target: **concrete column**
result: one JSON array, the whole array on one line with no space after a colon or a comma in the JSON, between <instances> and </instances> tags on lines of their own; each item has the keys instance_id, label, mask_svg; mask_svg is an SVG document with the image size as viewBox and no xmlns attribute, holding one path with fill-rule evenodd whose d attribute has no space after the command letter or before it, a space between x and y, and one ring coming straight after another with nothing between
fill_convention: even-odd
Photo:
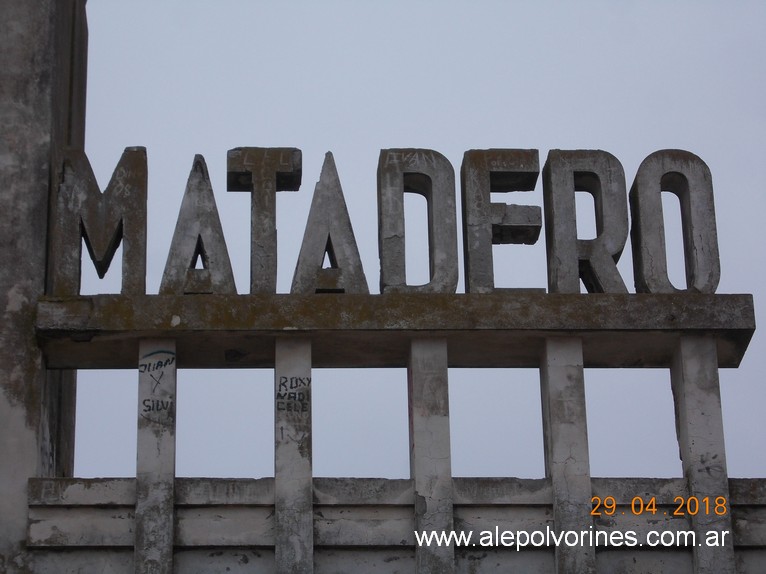
<instances>
[{"instance_id":1,"label":"concrete column","mask_svg":"<svg viewBox=\"0 0 766 574\"><path fill-rule=\"evenodd\" d=\"M84 0L7 0L0 3L0 185L3 207L0 211L0 381L0 563L0 573L29 573L36 570L25 548L27 529L27 481L30 477L69 474L72 470L75 376L69 371L46 371L33 329L37 299L44 294L46 279L46 250L50 181L56 181L57 152L65 145L81 145L84 120L85 53L87 48Z\"/></svg>"},{"instance_id":2,"label":"concrete column","mask_svg":"<svg viewBox=\"0 0 766 574\"><path fill-rule=\"evenodd\" d=\"M453 502L449 416L447 343L443 338L411 341L408 369L408 391L410 439L410 466L415 492L415 528L419 531L451 531L453 527ZM454 546L416 546L416 572L421 573L445 574L455 572Z\"/></svg>"},{"instance_id":3,"label":"concrete column","mask_svg":"<svg viewBox=\"0 0 766 574\"><path fill-rule=\"evenodd\" d=\"M682 336L674 356L671 371L671 381L675 405L677 431L684 474L688 482L688 496L696 497L700 503L700 511L690 518L692 528L696 534L698 545L693 548L694 560L694 573L699 574L732 574L736 572L732 538L732 526L718 372L716 343L713 338L704 336ZM706 546L705 541L708 532L722 533L728 531L727 535L718 534L718 540L726 542L724 546ZM715 513L715 499L723 496L726 501L726 513L719 515ZM705 510L704 498L709 498L709 512Z\"/></svg>"},{"instance_id":4,"label":"concrete column","mask_svg":"<svg viewBox=\"0 0 766 574\"><path fill-rule=\"evenodd\" d=\"M137 446L137 498L135 520L135 573L140 574L172 574L173 568L174 518L175 443L176 407L176 367L175 340L142 340L139 345L138 439Z\"/></svg>"},{"instance_id":5,"label":"concrete column","mask_svg":"<svg viewBox=\"0 0 766 574\"><path fill-rule=\"evenodd\" d=\"M311 386L311 342L307 339L291 339L276 340L275 355L275 544L276 573L281 574L313 573L313 504Z\"/></svg>"},{"instance_id":6,"label":"concrete column","mask_svg":"<svg viewBox=\"0 0 766 574\"><path fill-rule=\"evenodd\" d=\"M552 480L554 515L554 525L557 532L568 530L580 531L585 530L592 524L591 509L591 492L583 367L582 341L577 338L550 338L546 340L541 367L541 382L546 476ZM572 546L562 545L556 548L556 570L557 574L586 573L595 573L595 552L592 546Z\"/></svg>"}]
</instances>

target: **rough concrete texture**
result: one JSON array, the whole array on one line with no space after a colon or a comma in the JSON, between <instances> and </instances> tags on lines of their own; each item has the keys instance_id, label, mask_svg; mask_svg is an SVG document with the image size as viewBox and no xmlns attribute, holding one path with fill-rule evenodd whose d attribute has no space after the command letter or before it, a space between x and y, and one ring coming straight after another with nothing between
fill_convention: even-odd
<instances>
[{"instance_id":1,"label":"rough concrete texture","mask_svg":"<svg viewBox=\"0 0 766 574\"><path fill-rule=\"evenodd\" d=\"M84 130L84 101L77 101L84 93L85 78L82 74L87 35L83 19L79 24L74 20L84 16L84 1L36 1L6 0L0 3L0 185L4 207L0 215L0 422L0 572L24 574L34 572L35 568L25 550L25 503L27 478L34 476L51 476L71 470L73 419L74 414L70 400L74 391L74 378L67 374L46 372L34 335L34 306L45 289L48 213L50 180L57 178L50 165L57 165L59 152L65 145L78 145Z\"/></svg>"},{"instance_id":2,"label":"rough concrete texture","mask_svg":"<svg viewBox=\"0 0 766 574\"><path fill-rule=\"evenodd\" d=\"M200 294L205 293L236 294L236 286L225 240L205 160L201 155L195 157L182 202L160 287L160 294Z\"/></svg>"},{"instance_id":3,"label":"rough concrete texture","mask_svg":"<svg viewBox=\"0 0 766 574\"><path fill-rule=\"evenodd\" d=\"M108 185L102 194L85 153L80 149L67 149L63 155L63 178L53 201L54 211L50 227L50 292L57 296L77 296L80 290L82 244L84 240L99 277L104 277L120 244L123 246L122 274L122 293L136 295L145 294L147 235L147 161L145 148L136 147L125 149Z\"/></svg>"},{"instance_id":4,"label":"rough concrete texture","mask_svg":"<svg viewBox=\"0 0 766 574\"><path fill-rule=\"evenodd\" d=\"M717 361L714 341L708 336L687 335L680 338L670 373L675 406L677 431L683 470L688 483L688 495L715 502L718 497L724 497L726 501L730 501L728 481ZM710 547L703 545L694 548L695 574L732 574L736 572L734 561L733 540L731 535L723 547ZM731 513L727 512L722 514L699 512L690 517L692 527L701 541L708 531L732 531Z\"/></svg>"},{"instance_id":5,"label":"rough concrete texture","mask_svg":"<svg viewBox=\"0 0 766 574\"><path fill-rule=\"evenodd\" d=\"M540 371L543 414L543 428L545 447L545 469L552 483L554 524L556 531L560 532L568 530L581 531L594 523L590 514L592 508L583 365L582 342L579 338L565 338L550 338L546 340ZM573 546L561 545L556 548L556 573L562 574L595 572L595 552L593 546Z\"/></svg>"},{"instance_id":6,"label":"rough concrete texture","mask_svg":"<svg viewBox=\"0 0 766 574\"><path fill-rule=\"evenodd\" d=\"M33 479L30 483L29 547L37 559L35 572L82 573L97 571L132 572L133 510L136 500L136 479ZM415 572L415 493L413 480L329 478L313 478L314 572ZM250 572L274 571L274 479L218 479L180 478L175 481L177 523L174 560L176 571L184 573L211 571ZM500 529L509 531L554 528L553 494L550 479L476 478L452 478L454 527L459 532ZM595 518L595 528L607 532L633 530L642 537L652 530L688 530L687 517L629 516L633 497L656 498L659 513L677 508L676 496L689 496L687 479L595 478L591 481L594 495L615 497L616 504L628 514ZM761 573L764 556L762 526L766 520L766 485L762 479L733 479L729 484L735 559L738 574ZM553 547L530 549L469 547L455 549L455 572L523 571L548 574L556 571ZM694 572L691 549L659 549L601 548L596 555L597 571L634 574ZM58 555L59 570L50 566ZM132 562L123 561L128 552Z\"/></svg>"},{"instance_id":7,"label":"rough concrete texture","mask_svg":"<svg viewBox=\"0 0 766 574\"><path fill-rule=\"evenodd\" d=\"M421 293L455 293L458 281L457 240L455 202L455 184L454 171L449 161L442 155L432 150L414 149L385 149L380 152L377 177L378 183L378 209L380 273L380 293L404 292ZM404 192L421 194L427 200L430 280L427 284L418 286L408 285L406 281L405 251Z\"/></svg>"},{"instance_id":8,"label":"rough concrete texture","mask_svg":"<svg viewBox=\"0 0 766 574\"><path fill-rule=\"evenodd\" d=\"M333 156L327 152L319 180L316 185L300 251L292 283L291 293L309 294L318 293L355 293L368 294L369 290L352 227ZM325 255L329 260L330 268L322 268Z\"/></svg>"},{"instance_id":9,"label":"rough concrete texture","mask_svg":"<svg viewBox=\"0 0 766 574\"><path fill-rule=\"evenodd\" d=\"M415 495L412 480L314 478L314 572L413 572L415 553L413 536ZM222 571L240 572L273 571L274 479L184 479L176 479L176 510L178 517L175 560L177 572ZM30 481L30 544L41 568L35 572L90 572L77 567L100 563L119 572L133 572L116 566L125 550L132 549L132 517L130 511L136 500L135 479L37 479ZM552 489L550 479L477 478L453 478L455 529L459 531L500 528L510 530L553 527ZM760 573L763 559L761 525L766 517L766 487L760 479L734 479L729 482L737 571L741 574ZM464 548L455 551L456 572L481 572L499 568L549 574L555 571L552 547L518 552L514 549ZM684 549L643 550L601 548L597 555L598 571L636 574L650 572L692 572L692 553ZM688 496L686 479L592 478L593 495L614 496L619 507L628 511L635 494L655 498L660 511L677 508L676 496ZM615 516L596 519L596 527L607 532L634 529L640 536L657 529L688 529L686 518L658 521L656 516L621 517L619 511ZM49 567L57 549L66 548L57 570Z\"/></svg>"},{"instance_id":10,"label":"rough concrete texture","mask_svg":"<svg viewBox=\"0 0 766 574\"><path fill-rule=\"evenodd\" d=\"M176 404L176 376L177 368L175 343L171 340L142 340L139 346L138 422L135 527L135 554L136 574L171 574L173 570L174 524L174 503Z\"/></svg>"},{"instance_id":11,"label":"rough concrete texture","mask_svg":"<svg viewBox=\"0 0 766 574\"><path fill-rule=\"evenodd\" d=\"M679 334L705 331L716 338L720 367L736 367L743 357L755 327L752 296L691 294L574 296L562 294L497 292L486 294L424 294L349 295L326 297L292 295L228 296L209 295L128 297L108 295L39 302L36 328L49 365L56 368L133 368L136 342L140 337L171 337L177 341L180 368L274 367L273 337L289 334L311 338L314 367L405 367L408 361L410 340L413 336L448 339L450 367L537 367L545 337L575 335L582 339L586 367L669 367Z\"/></svg>"},{"instance_id":12,"label":"rough concrete texture","mask_svg":"<svg viewBox=\"0 0 766 574\"><path fill-rule=\"evenodd\" d=\"M463 241L466 292L485 293L494 291L494 273L492 245L511 243L533 244L537 242L542 226L542 214L539 206L517 205L491 202L491 193L534 190L539 173L539 154L537 150L506 149L472 150L465 152L461 170Z\"/></svg>"},{"instance_id":13,"label":"rough concrete texture","mask_svg":"<svg viewBox=\"0 0 766 574\"><path fill-rule=\"evenodd\" d=\"M265 148L243 147L229 150L227 157L227 191L245 191L251 193L251 278L250 293L276 293L277 261L276 191L296 191L300 188L302 173L302 158L301 151L295 148Z\"/></svg>"},{"instance_id":14,"label":"rough concrete texture","mask_svg":"<svg viewBox=\"0 0 766 574\"><path fill-rule=\"evenodd\" d=\"M276 572L280 574L309 574L313 572L314 533L313 524L312 471L311 344L307 339L277 339L275 346L275 511L274 537L276 564Z\"/></svg>"},{"instance_id":15,"label":"rough concrete texture","mask_svg":"<svg viewBox=\"0 0 766 574\"><path fill-rule=\"evenodd\" d=\"M580 293L580 279L590 293L626 293L627 289L616 266L628 236L628 213L624 171L619 160L607 152L596 150L550 150L543 172L543 194L544 198L546 245L548 257L548 288L551 293ZM578 190L593 195L596 214L596 238L587 240L577 238L575 194Z\"/></svg>"},{"instance_id":16,"label":"rough concrete texture","mask_svg":"<svg viewBox=\"0 0 766 574\"><path fill-rule=\"evenodd\" d=\"M419 531L451 531L453 527L453 513L449 409L447 343L445 339L416 339L411 342L408 370L408 391L410 442L410 470L414 485L415 529ZM443 573L448 574L455 571L454 546L416 546L416 571L431 574Z\"/></svg>"},{"instance_id":17,"label":"rough concrete texture","mask_svg":"<svg viewBox=\"0 0 766 574\"><path fill-rule=\"evenodd\" d=\"M720 267L711 173L706 164L694 154L679 150L662 150L650 154L640 165L630 192L632 223L631 233L636 292L663 293L680 291L714 293L720 279ZM678 196L680 204L687 286L683 289L678 289L671 284L668 276L664 224L661 195L664 190Z\"/></svg>"}]
</instances>

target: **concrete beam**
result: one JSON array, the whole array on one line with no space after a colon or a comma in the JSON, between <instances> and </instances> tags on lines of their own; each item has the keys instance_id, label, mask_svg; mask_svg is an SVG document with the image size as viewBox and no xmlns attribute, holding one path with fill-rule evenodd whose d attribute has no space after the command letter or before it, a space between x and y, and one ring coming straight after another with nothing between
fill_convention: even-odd
<instances>
[{"instance_id":1,"label":"concrete beam","mask_svg":"<svg viewBox=\"0 0 766 574\"><path fill-rule=\"evenodd\" d=\"M136 298L109 295L41 301L37 310L37 332L49 366L57 368L133 368L140 337L175 338L182 368L272 367L274 363L273 339L278 336L310 337L317 367L406 367L409 355L409 342L412 336L447 338L451 367L537 367L546 337L577 334L582 340L586 367L670 367L679 334L706 331L715 337L720 366L738 366L756 326L751 295L668 294L664 295L581 295L509 293L485 294L429 294L347 295L328 297L290 295L256 296L148 296Z\"/></svg>"},{"instance_id":2,"label":"concrete beam","mask_svg":"<svg viewBox=\"0 0 766 574\"><path fill-rule=\"evenodd\" d=\"M275 514L274 537L277 574L313 574L314 531L313 526L312 443L311 381L312 350L310 341L303 339L278 339L275 344Z\"/></svg>"},{"instance_id":3,"label":"concrete beam","mask_svg":"<svg viewBox=\"0 0 766 574\"><path fill-rule=\"evenodd\" d=\"M137 452L135 531L135 574L173 574L174 523L174 507L176 400L176 378L177 366L174 340L142 340L139 347L138 431Z\"/></svg>"}]
</instances>

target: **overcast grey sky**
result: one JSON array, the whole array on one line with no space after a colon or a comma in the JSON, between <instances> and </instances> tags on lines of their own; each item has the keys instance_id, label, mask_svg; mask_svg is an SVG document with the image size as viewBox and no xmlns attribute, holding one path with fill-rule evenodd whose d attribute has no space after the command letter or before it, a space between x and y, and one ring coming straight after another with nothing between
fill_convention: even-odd
<instances>
[{"instance_id":1,"label":"overcast grey sky","mask_svg":"<svg viewBox=\"0 0 766 574\"><path fill-rule=\"evenodd\" d=\"M653 151L668 148L688 149L706 161L713 175L722 273L718 293L754 293L758 322L766 300L763 229L766 134L765 2L549 2L465 1L309 2L90 0L88 6L90 37L86 149L101 186L105 186L125 146L146 146L149 164L149 292L156 294L194 153L202 153L207 161L240 294L247 292L249 276L249 195L225 192L226 151L237 146L296 147L303 151L302 190L278 195L279 292L288 292L314 187L326 151L333 151L371 291L378 291L376 172L380 148L427 147L443 153L459 171L464 150L475 148L538 148L542 164L549 149L605 149L621 160L629 187L642 160ZM178 397L178 475L219 476L273 475L272 371L180 371ZM314 371L314 475L408 477L405 371ZM450 371L453 474L468 476L543 476L543 458L538 372L534 370ZM585 372L593 476L681 476L668 374L666 370ZM77 473L82 476L135 475L136 372L81 372L78 397ZM766 408L764 332L756 332L740 369L720 371L729 476L766 476ZM535 246L495 246L496 285L512 287L546 287L543 238ZM427 282L424 206L408 202L408 281ZM667 204L671 280L684 287L677 205ZM109 292L119 289L119 264L100 283L86 264L84 293ZM629 244L618 267L633 293ZM577 204L583 234L587 234L592 202ZM524 201L542 206L541 183Z\"/></svg>"}]
</instances>

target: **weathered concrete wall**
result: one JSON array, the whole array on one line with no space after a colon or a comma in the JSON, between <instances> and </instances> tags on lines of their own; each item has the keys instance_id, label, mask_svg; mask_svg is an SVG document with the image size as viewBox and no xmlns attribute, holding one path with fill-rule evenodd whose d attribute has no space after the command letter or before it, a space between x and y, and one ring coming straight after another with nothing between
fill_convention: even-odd
<instances>
[{"instance_id":1,"label":"weathered concrete wall","mask_svg":"<svg viewBox=\"0 0 766 574\"><path fill-rule=\"evenodd\" d=\"M69 373L45 372L42 355L36 346L33 322L35 302L45 292L49 185L58 175L49 167L56 164L63 146L81 144L84 130L85 56L87 37L84 16L84 0L37 1L3 0L0 4L0 186L4 203L0 219L0 398L0 517L0 572L33 572L24 548L26 529L24 525L26 485L28 477L72 473L74 379Z\"/></svg>"},{"instance_id":2,"label":"weathered concrete wall","mask_svg":"<svg viewBox=\"0 0 766 574\"><path fill-rule=\"evenodd\" d=\"M310 514L314 537L313 572L369 572L390 573L415 571L417 553L413 534L420 505L413 480L313 478L312 482L313 510ZM120 572L133 572L132 546L137 492L135 479L35 479L30 482L29 541L40 573L87 573L94 564ZM173 560L176 573L221 571L242 572L275 572L275 479L186 479L175 479L177 527ZM555 525L554 490L550 479L476 478L451 478L455 532L544 529ZM603 532L623 532L632 528L640 536L657 529L678 531L690 529L689 517L669 517L661 514L677 507L675 499L688 493L686 479L636 479L592 478L590 484L594 496L615 496L618 512L591 520L594 527ZM728 562L739 574L760 573L766 552L763 526L766 522L766 480L735 479L728 482L735 557ZM523 571L544 574L556 572L556 553L552 547L534 548L455 548L454 572ZM621 548L599 549L595 556L596 572L645 573L695 573L693 549ZM631 515L631 501L637 493L646 498L656 496L658 514Z\"/></svg>"}]
</instances>

